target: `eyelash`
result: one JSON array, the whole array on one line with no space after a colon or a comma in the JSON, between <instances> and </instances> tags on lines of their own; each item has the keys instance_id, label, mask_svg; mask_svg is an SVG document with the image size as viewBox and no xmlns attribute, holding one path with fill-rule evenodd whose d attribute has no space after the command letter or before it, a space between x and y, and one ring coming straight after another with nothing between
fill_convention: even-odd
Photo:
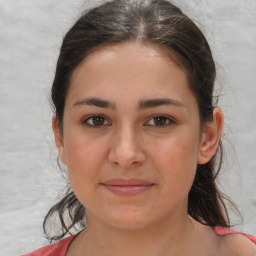
<instances>
[{"instance_id":1,"label":"eyelash","mask_svg":"<svg viewBox=\"0 0 256 256\"><path fill-rule=\"evenodd\" d=\"M99 128L103 126L109 126L111 125L109 121L108 122L105 116L104 115L100 115L96 114L94 115L92 115L83 120L82 123L89 127L95 128ZM103 119L104 123L100 125L89 124L90 119L92 122L93 118L99 118ZM107 122L107 125L106 123Z\"/></svg>"},{"instance_id":2,"label":"eyelash","mask_svg":"<svg viewBox=\"0 0 256 256\"><path fill-rule=\"evenodd\" d=\"M162 114L163 115L159 114L157 115L151 116L149 120L149 121L146 122L146 126L154 126L159 128L163 128L171 125L175 123L174 119L173 121L173 118L170 117ZM156 125L152 124L154 125L147 125L149 122L153 120L153 122L155 118L164 118L165 121L165 124ZM166 124L166 122L167 122L169 123Z\"/></svg>"},{"instance_id":3,"label":"eyelash","mask_svg":"<svg viewBox=\"0 0 256 256\"><path fill-rule=\"evenodd\" d=\"M160 115L155 115L150 117L150 119L145 123L145 126L154 126L160 128L161 128L174 124L175 122L171 117L164 115L158 114ZM92 115L83 120L82 123L89 127L95 128L99 128L103 126L111 126L111 124L106 118L104 115L100 115L94 114L96 115ZM152 121L157 118L162 118L163 120L161 121L165 121L164 124L157 125L153 124L148 124ZM93 121L93 118L100 118L103 123L103 124L96 125L94 124L90 124L89 121ZM168 122L167 124L165 123Z\"/></svg>"}]
</instances>

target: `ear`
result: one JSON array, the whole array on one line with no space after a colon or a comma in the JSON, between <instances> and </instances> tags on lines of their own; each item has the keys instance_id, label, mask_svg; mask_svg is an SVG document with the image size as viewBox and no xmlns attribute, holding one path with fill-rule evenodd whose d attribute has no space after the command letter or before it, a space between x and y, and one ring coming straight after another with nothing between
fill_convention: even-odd
<instances>
[{"instance_id":1,"label":"ear","mask_svg":"<svg viewBox=\"0 0 256 256\"><path fill-rule=\"evenodd\" d=\"M52 128L54 133L55 139L55 143L59 153L60 158L63 164L66 164L65 149L64 150L63 135L62 136L61 132L56 115L53 115L52 120Z\"/></svg>"},{"instance_id":2,"label":"ear","mask_svg":"<svg viewBox=\"0 0 256 256\"><path fill-rule=\"evenodd\" d=\"M223 122L224 118L221 108L217 107L213 109L213 120L206 123L203 128L201 140L199 147L197 163L200 164L204 164L210 161L211 158L215 155L218 148L219 142L220 139L223 126Z\"/></svg>"}]
</instances>

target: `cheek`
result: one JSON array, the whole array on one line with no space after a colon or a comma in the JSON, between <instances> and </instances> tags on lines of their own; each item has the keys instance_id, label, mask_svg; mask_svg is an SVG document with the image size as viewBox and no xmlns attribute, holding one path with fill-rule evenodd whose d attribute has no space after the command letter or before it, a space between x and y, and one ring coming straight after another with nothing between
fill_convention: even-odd
<instances>
[{"instance_id":1,"label":"cheek","mask_svg":"<svg viewBox=\"0 0 256 256\"><path fill-rule=\"evenodd\" d=\"M168 139L161 141L156 141L152 144L154 149L151 153L151 159L153 159L154 164L158 171L164 183L166 183L166 189L171 189L174 191L179 191L182 189L189 190L193 182L197 165L197 151L198 149L197 144L197 140L188 136L182 136Z\"/></svg>"},{"instance_id":2,"label":"cheek","mask_svg":"<svg viewBox=\"0 0 256 256\"><path fill-rule=\"evenodd\" d=\"M81 170L87 171L87 166L93 168L94 165L100 164L103 155L105 150L106 141L102 138L95 138L95 134L94 136L85 132L80 126L68 129L67 129L64 143L66 154L67 164L68 168L73 170L77 169L83 171Z\"/></svg>"},{"instance_id":3,"label":"cheek","mask_svg":"<svg viewBox=\"0 0 256 256\"><path fill-rule=\"evenodd\" d=\"M83 138L82 136L71 136L66 142L65 148L66 152L67 166L69 177L70 182L72 187L76 194L80 194L82 191L86 192L90 188L95 185L98 179L99 174L106 156L107 150L104 143L99 143L96 141L92 141L87 138Z\"/></svg>"},{"instance_id":4,"label":"cheek","mask_svg":"<svg viewBox=\"0 0 256 256\"><path fill-rule=\"evenodd\" d=\"M151 148L151 156L155 158L155 159L159 159L159 163L161 163L164 165L182 167L191 164L196 165L197 161L198 143L198 139L194 137L188 136L187 137L184 132L184 136L174 137L165 138L161 140L153 140Z\"/></svg>"}]
</instances>

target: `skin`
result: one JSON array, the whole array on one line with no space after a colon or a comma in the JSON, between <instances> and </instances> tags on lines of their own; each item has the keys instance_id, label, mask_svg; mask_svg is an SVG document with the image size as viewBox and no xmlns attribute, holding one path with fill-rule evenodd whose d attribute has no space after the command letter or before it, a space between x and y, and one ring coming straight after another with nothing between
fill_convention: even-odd
<instances>
[{"instance_id":1,"label":"skin","mask_svg":"<svg viewBox=\"0 0 256 256\"><path fill-rule=\"evenodd\" d=\"M190 218L187 214L188 194L194 179L197 164L207 163L216 152L223 124L223 115L220 108L215 108L213 121L206 124L200 123L197 101L189 88L185 72L181 69L155 45L129 42L103 48L91 53L74 72L69 90L66 98L63 121L63 130L60 130L55 116L53 118L53 129L58 150L62 161L67 167L71 186L78 199L86 208L88 230L81 232L71 245L66 255L114 255L148 255L221 255L221 240L211 229L200 224ZM112 192L104 185L107 181L118 178L125 180L135 178L151 184L145 191L134 195L120 195ZM153 106L152 100L166 99L157 105ZM91 116L96 114L97 118Z\"/></svg>"}]
</instances>

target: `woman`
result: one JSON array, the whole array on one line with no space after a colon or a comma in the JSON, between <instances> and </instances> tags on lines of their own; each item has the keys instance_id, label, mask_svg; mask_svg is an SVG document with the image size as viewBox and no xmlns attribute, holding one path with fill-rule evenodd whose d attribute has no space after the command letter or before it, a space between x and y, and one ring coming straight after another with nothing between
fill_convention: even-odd
<instances>
[{"instance_id":1,"label":"woman","mask_svg":"<svg viewBox=\"0 0 256 256\"><path fill-rule=\"evenodd\" d=\"M51 121L60 158L67 168L71 188L59 203L52 207L45 219L44 226L46 234L50 218L57 214L62 228L61 232L47 236L52 240L58 240L62 238L74 228L80 226L80 232L49 246L40 249L28 255L141 255L256 255L256 238L250 235L239 234L229 229L230 225L224 197L219 191L215 183L222 159L221 142L220 138L223 124L223 114L221 109L215 105L213 93L216 70L209 46L204 36L194 23L175 6L165 1L114 0L106 3L85 13L66 34L61 48L52 89L52 100L55 112Z\"/></svg>"}]
</instances>

